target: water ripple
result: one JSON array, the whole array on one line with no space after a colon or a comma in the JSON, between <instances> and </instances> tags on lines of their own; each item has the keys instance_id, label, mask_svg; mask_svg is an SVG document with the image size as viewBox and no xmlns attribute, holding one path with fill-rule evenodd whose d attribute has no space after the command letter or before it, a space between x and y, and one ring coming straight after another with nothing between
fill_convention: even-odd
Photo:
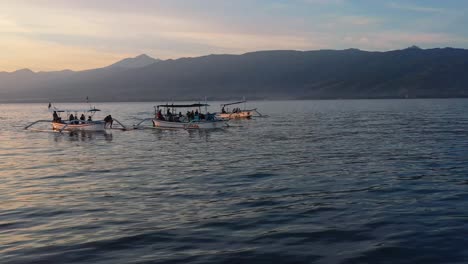
<instances>
[{"instance_id":1,"label":"water ripple","mask_svg":"<svg viewBox=\"0 0 468 264\"><path fill-rule=\"evenodd\" d=\"M0 263L445 263L468 263L467 243L468 171L468 100L346 100L329 101L255 102L256 106L271 117L244 121L233 121L231 129L212 131L171 131L143 130L69 134L29 132L22 129L33 111L39 119L49 118L43 104L0 105L0 113L12 113L0 118L0 200ZM100 106L124 123L131 124L152 114L152 103L107 103Z\"/></svg>"}]
</instances>

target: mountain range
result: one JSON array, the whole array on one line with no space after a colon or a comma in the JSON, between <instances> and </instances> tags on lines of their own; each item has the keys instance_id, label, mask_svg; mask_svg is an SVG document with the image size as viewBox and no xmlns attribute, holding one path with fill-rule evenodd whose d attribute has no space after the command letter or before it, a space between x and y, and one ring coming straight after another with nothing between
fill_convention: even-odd
<instances>
[{"instance_id":1,"label":"mountain range","mask_svg":"<svg viewBox=\"0 0 468 264\"><path fill-rule=\"evenodd\" d=\"M82 71L33 72L27 68L13 72L0 72L0 102L64 102L83 101L87 96L94 101L140 101L199 100L206 97L211 100L238 99L244 96L249 99L288 99L383 98L431 98L468 97L468 50L451 48L422 49L414 46L406 49L383 52L372 52L355 49L303 51L285 50L252 52L239 55L211 55L199 57L163 60L155 59L143 54L134 58L127 58L106 67Z\"/></svg>"}]
</instances>

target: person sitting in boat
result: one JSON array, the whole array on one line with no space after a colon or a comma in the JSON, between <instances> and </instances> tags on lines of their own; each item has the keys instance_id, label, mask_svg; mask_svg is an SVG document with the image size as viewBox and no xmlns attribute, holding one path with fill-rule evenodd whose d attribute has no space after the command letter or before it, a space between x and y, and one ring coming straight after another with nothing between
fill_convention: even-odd
<instances>
[{"instance_id":1,"label":"person sitting in boat","mask_svg":"<svg viewBox=\"0 0 468 264\"><path fill-rule=\"evenodd\" d=\"M226 114L226 112L224 106L222 108L222 113L225 114Z\"/></svg>"},{"instance_id":2,"label":"person sitting in boat","mask_svg":"<svg viewBox=\"0 0 468 264\"><path fill-rule=\"evenodd\" d=\"M159 111L158 109L157 115L157 119L162 120L164 121L165 119L163 116L160 109Z\"/></svg>"},{"instance_id":3,"label":"person sitting in boat","mask_svg":"<svg viewBox=\"0 0 468 264\"><path fill-rule=\"evenodd\" d=\"M57 113L55 110L53 113L53 120L54 122L58 122L59 118Z\"/></svg>"},{"instance_id":4,"label":"person sitting in boat","mask_svg":"<svg viewBox=\"0 0 468 264\"><path fill-rule=\"evenodd\" d=\"M81 121L85 121L86 119L85 115L83 113L80 118Z\"/></svg>"},{"instance_id":5,"label":"person sitting in boat","mask_svg":"<svg viewBox=\"0 0 468 264\"><path fill-rule=\"evenodd\" d=\"M70 114L69 119L69 121L71 121L75 120L75 116L74 118L73 114Z\"/></svg>"},{"instance_id":6,"label":"person sitting in boat","mask_svg":"<svg viewBox=\"0 0 468 264\"><path fill-rule=\"evenodd\" d=\"M88 120L86 121L92 121L92 117L90 116L88 116Z\"/></svg>"}]
</instances>

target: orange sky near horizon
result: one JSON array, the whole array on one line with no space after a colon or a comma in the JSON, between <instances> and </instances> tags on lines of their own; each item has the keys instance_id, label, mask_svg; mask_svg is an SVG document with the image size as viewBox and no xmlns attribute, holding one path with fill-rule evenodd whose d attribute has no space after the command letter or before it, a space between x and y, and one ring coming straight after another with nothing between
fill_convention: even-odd
<instances>
[{"instance_id":1,"label":"orange sky near horizon","mask_svg":"<svg viewBox=\"0 0 468 264\"><path fill-rule=\"evenodd\" d=\"M288 1L266 0L253 1L177 0L166 1L160 0L16 0L12 1L0 1L0 71L13 71L26 68L36 71L48 71L68 69L80 70L104 67L124 58L133 57L144 53L155 58L163 59L200 56L212 54L240 54L251 51L287 49L293 50L338 49L356 48L367 50L383 51L404 48L415 45L425 48L452 46L462 48L468 47L468 33L463 25L468 21L467 10L468 4L461 1L447 2L428 0L423 3L417 1L395 0L391 2L367 0L360 1L338 0L294 0Z\"/></svg>"}]
</instances>

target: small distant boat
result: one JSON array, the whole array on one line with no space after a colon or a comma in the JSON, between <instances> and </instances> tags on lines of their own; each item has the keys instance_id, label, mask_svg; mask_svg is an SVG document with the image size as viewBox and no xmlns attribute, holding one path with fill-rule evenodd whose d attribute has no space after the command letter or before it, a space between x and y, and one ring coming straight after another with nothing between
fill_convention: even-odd
<instances>
[{"instance_id":1,"label":"small distant boat","mask_svg":"<svg viewBox=\"0 0 468 264\"><path fill-rule=\"evenodd\" d=\"M145 120L151 120L154 128L167 129L210 129L223 128L227 126L227 121L216 118L216 114L207 112L207 108L208 104L199 104L182 104L176 105L172 104L160 105L155 106L155 117L150 119L145 119L135 126L137 129ZM189 110L184 114L180 111L178 112L182 107ZM205 111L203 114L200 108L205 107Z\"/></svg>"},{"instance_id":2,"label":"small distant boat","mask_svg":"<svg viewBox=\"0 0 468 264\"><path fill-rule=\"evenodd\" d=\"M89 109L58 109L54 107L52 108L49 107L49 112L53 113L53 120L38 120L32 123L25 127L25 129L28 129L34 125L40 123L50 123L52 127L52 130L61 132L64 131L90 131L97 132L112 128L112 123L115 121L121 125L124 129L127 128L118 121L119 120L114 119L109 115L103 120L92 120L95 113L102 110L92 107ZM69 119L62 119L61 114L65 113L65 115ZM81 117L78 117L78 113L81 113Z\"/></svg>"},{"instance_id":3,"label":"small distant boat","mask_svg":"<svg viewBox=\"0 0 468 264\"><path fill-rule=\"evenodd\" d=\"M250 109L246 109L245 105L247 101L245 100L241 100L243 101L234 102L223 104L221 104L221 112L216 114L218 118L226 120L233 119L251 119L254 115L255 113L259 114L256 116L259 117L264 116L258 112L256 108ZM244 104L244 110L239 107L232 107L240 104Z\"/></svg>"}]
</instances>

